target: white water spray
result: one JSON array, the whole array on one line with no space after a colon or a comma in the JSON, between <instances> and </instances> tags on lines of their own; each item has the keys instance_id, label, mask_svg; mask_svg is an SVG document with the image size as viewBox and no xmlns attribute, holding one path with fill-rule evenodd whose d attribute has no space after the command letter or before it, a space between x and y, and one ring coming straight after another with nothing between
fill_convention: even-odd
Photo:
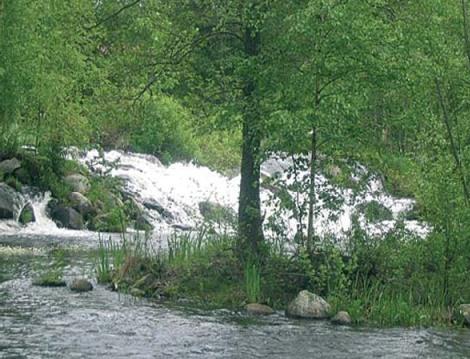
<instances>
[{"instance_id":1,"label":"white water spray","mask_svg":"<svg viewBox=\"0 0 470 359\"><path fill-rule=\"evenodd\" d=\"M154 225L159 229L166 229L171 225L195 227L202 223L203 219L199 209L199 203L206 201L213 202L237 211L240 177L228 178L207 168L190 163L176 163L165 167L155 156L111 151L104 154L104 158L100 159L98 151L89 151L80 161L96 172L108 172L113 176L121 177L126 182L126 189L142 206L147 208ZM385 192L379 179L372 177L362 191L357 193L350 189L337 187L330 183L324 175L320 174L316 177L316 184L320 194L317 199L318 212L316 216L315 230L318 235L332 235L340 238L351 229L353 215L357 215L361 226L370 234L379 236L393 229L402 215L413 208L414 201L410 199L401 199L392 197ZM261 192L262 208L265 218L275 216L283 222L288 235L293 236L297 229L297 222L289 212L281 214L271 191L265 188ZM292 183L293 179L288 177L287 170L293 163L289 160L278 158L271 158L262 164L262 177L267 178L276 176L286 183ZM393 219L370 223L357 211L360 205L374 200L391 211ZM404 229L423 237L428 232L428 227L415 221L403 221ZM329 208L321 193L336 193L343 203L337 208ZM354 176L368 175L367 168L358 165ZM298 178L307 178L308 171L300 172ZM306 201L306 194L299 194L300 201ZM294 198L296 193L289 192ZM110 163L115 164L111 170ZM162 216L162 208L166 212Z\"/></svg>"}]
</instances>

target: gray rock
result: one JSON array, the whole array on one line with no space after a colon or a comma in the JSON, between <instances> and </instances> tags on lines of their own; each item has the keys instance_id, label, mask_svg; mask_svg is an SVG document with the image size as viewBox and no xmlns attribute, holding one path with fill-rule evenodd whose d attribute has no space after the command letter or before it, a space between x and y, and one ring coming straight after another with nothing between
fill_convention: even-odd
<instances>
[{"instance_id":1,"label":"gray rock","mask_svg":"<svg viewBox=\"0 0 470 359\"><path fill-rule=\"evenodd\" d=\"M321 297L315 294L311 293L306 290L302 290L297 296L288 306L286 313L288 316L301 318L314 319L325 319L329 317L329 313L331 308L329 304Z\"/></svg>"},{"instance_id":2,"label":"gray rock","mask_svg":"<svg viewBox=\"0 0 470 359\"><path fill-rule=\"evenodd\" d=\"M459 307L459 311L460 313L463 317L464 318L467 325L470 325L470 304L461 304Z\"/></svg>"},{"instance_id":3,"label":"gray rock","mask_svg":"<svg viewBox=\"0 0 470 359\"><path fill-rule=\"evenodd\" d=\"M79 292L87 292L93 290L93 285L88 280L84 279L76 279L71 282L70 286L69 286L72 291Z\"/></svg>"},{"instance_id":4,"label":"gray rock","mask_svg":"<svg viewBox=\"0 0 470 359\"><path fill-rule=\"evenodd\" d=\"M174 219L174 217L171 212L170 212L166 209L157 201L153 199L147 199L143 201L143 206L148 209L156 211L162 216L162 218L170 220Z\"/></svg>"},{"instance_id":5,"label":"gray rock","mask_svg":"<svg viewBox=\"0 0 470 359\"><path fill-rule=\"evenodd\" d=\"M34 209L31 203L27 203L23 208L21 211L19 218L19 222L24 225L31 223L36 221L34 210Z\"/></svg>"},{"instance_id":6,"label":"gray rock","mask_svg":"<svg viewBox=\"0 0 470 359\"><path fill-rule=\"evenodd\" d=\"M348 312L344 311L339 311L331 320L332 323L338 325L351 325L352 321L350 316Z\"/></svg>"},{"instance_id":7,"label":"gray rock","mask_svg":"<svg viewBox=\"0 0 470 359\"><path fill-rule=\"evenodd\" d=\"M21 209L23 201L23 196L5 183L0 183L0 219L16 219Z\"/></svg>"},{"instance_id":8,"label":"gray rock","mask_svg":"<svg viewBox=\"0 0 470 359\"><path fill-rule=\"evenodd\" d=\"M0 163L0 173L7 174L12 174L13 172L21 167L21 162L16 158L10 158L12 159L5 160L1 162Z\"/></svg>"},{"instance_id":9,"label":"gray rock","mask_svg":"<svg viewBox=\"0 0 470 359\"><path fill-rule=\"evenodd\" d=\"M184 224L180 224L176 223L178 224L172 224L171 227L178 230L185 231L190 231L194 229L191 225Z\"/></svg>"},{"instance_id":10,"label":"gray rock","mask_svg":"<svg viewBox=\"0 0 470 359\"><path fill-rule=\"evenodd\" d=\"M78 192L71 192L69 195L69 200L72 207L74 209L80 213L81 215L86 216L94 212L94 209L92 204L91 201L82 194Z\"/></svg>"},{"instance_id":11,"label":"gray rock","mask_svg":"<svg viewBox=\"0 0 470 359\"><path fill-rule=\"evenodd\" d=\"M250 303L245 306L245 310L250 314L255 315L270 315L274 313L274 310L270 307L266 305L255 303Z\"/></svg>"},{"instance_id":12,"label":"gray rock","mask_svg":"<svg viewBox=\"0 0 470 359\"><path fill-rule=\"evenodd\" d=\"M69 175L64 178L64 182L70 186L73 192L78 192L83 194L87 192L90 188L90 184L88 178L80 174L72 174L70 175Z\"/></svg>"},{"instance_id":13,"label":"gray rock","mask_svg":"<svg viewBox=\"0 0 470 359\"><path fill-rule=\"evenodd\" d=\"M50 214L53 221L60 227L77 230L81 230L85 228L82 215L74 209L70 207L66 207L61 205L59 205L53 208L52 207Z\"/></svg>"}]
</instances>

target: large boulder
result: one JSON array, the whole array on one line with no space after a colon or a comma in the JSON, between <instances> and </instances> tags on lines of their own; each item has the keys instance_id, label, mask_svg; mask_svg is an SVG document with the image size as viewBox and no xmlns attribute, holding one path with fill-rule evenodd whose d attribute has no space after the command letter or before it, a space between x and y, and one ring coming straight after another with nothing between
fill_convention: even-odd
<instances>
[{"instance_id":1,"label":"large boulder","mask_svg":"<svg viewBox=\"0 0 470 359\"><path fill-rule=\"evenodd\" d=\"M83 194L87 192L90 188L90 184L88 178L80 174L72 174L65 177L64 180L65 183L70 186L73 192L78 192Z\"/></svg>"},{"instance_id":2,"label":"large boulder","mask_svg":"<svg viewBox=\"0 0 470 359\"><path fill-rule=\"evenodd\" d=\"M288 306L286 313L288 316L300 318L315 319L324 319L328 318L331 308L329 304L321 297L306 290L302 290L297 296Z\"/></svg>"},{"instance_id":3,"label":"large boulder","mask_svg":"<svg viewBox=\"0 0 470 359\"><path fill-rule=\"evenodd\" d=\"M21 167L21 162L16 158L10 158L12 159L5 160L1 162L0 163L0 173L7 174L12 174L13 172Z\"/></svg>"},{"instance_id":4,"label":"large boulder","mask_svg":"<svg viewBox=\"0 0 470 359\"><path fill-rule=\"evenodd\" d=\"M22 195L6 184L4 183L0 183L0 219L16 219L21 209L23 201Z\"/></svg>"},{"instance_id":5,"label":"large boulder","mask_svg":"<svg viewBox=\"0 0 470 359\"><path fill-rule=\"evenodd\" d=\"M470 325L470 304L461 304L459 307L459 311L460 313L463 317L464 318L467 325Z\"/></svg>"},{"instance_id":6,"label":"large boulder","mask_svg":"<svg viewBox=\"0 0 470 359\"><path fill-rule=\"evenodd\" d=\"M58 205L50 209L50 214L53 221L60 227L77 230L81 230L85 228L83 218L81 214L71 207L67 207L62 205Z\"/></svg>"},{"instance_id":7,"label":"large boulder","mask_svg":"<svg viewBox=\"0 0 470 359\"><path fill-rule=\"evenodd\" d=\"M19 218L19 222L24 225L31 223L36 221L35 212L34 214L34 209L31 203L27 203L23 208L21 211Z\"/></svg>"},{"instance_id":8,"label":"large boulder","mask_svg":"<svg viewBox=\"0 0 470 359\"><path fill-rule=\"evenodd\" d=\"M79 212L81 215L86 216L93 213L94 212L94 208L90 200L84 196L84 195L79 192L71 192L69 195L69 200L72 208Z\"/></svg>"}]
</instances>

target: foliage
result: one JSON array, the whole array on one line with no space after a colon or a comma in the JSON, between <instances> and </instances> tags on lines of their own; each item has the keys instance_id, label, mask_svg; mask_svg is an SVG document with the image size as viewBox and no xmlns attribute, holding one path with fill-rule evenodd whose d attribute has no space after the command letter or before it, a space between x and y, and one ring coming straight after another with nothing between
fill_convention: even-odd
<instances>
[{"instance_id":1,"label":"foliage","mask_svg":"<svg viewBox=\"0 0 470 359\"><path fill-rule=\"evenodd\" d=\"M158 155L165 162L194 159L198 162L234 174L233 168L241 163L241 187L238 238L209 244L205 239L185 238L170 244L168 258L158 257L147 263L128 261L126 273L134 279L149 270L157 283L161 273L202 296L217 290L216 280L237 301L246 297L244 271L254 294L258 276L262 282L260 297L269 302L283 303L291 292L303 286L329 296L339 303L348 303L355 312L383 323L428 323L468 297L470 194L470 94L468 90L470 57L468 1L430 0L402 1L282 1L242 0L218 1L153 0L133 2L106 0L96 2L5 0L0 2L0 159L20 156L24 169L1 179L19 190L22 183L48 189L64 203L70 190L63 182L65 174L83 170L66 160L65 148L74 145L141 151ZM351 231L350 253L342 253L327 239L320 245L312 232L314 212L321 210L315 194L327 198L328 205L335 206L334 198L317 185L314 179L323 162L337 163L357 159L381 173L388 192L417 198L420 219L427 221L433 230L425 240L410 238L399 229L377 244L358 230ZM279 190L278 211L290 211L300 221L292 259L278 253L287 241L276 218L265 219L276 234L276 248L263 237L260 204L260 162L271 154L280 152L305 158L297 166L310 170L310 176L293 184L263 183ZM104 214L95 228L115 230L126 226L117 185L108 179L93 179L89 196L94 205L101 204ZM364 209L369 220L389 218L390 214L374 206ZM309 194L309 200L302 204L288 193L295 188ZM352 188L348 169L332 180ZM256 270L243 268L254 256L259 264ZM425 316L430 307L437 312ZM35 151L24 151L24 144Z\"/></svg>"},{"instance_id":2,"label":"foliage","mask_svg":"<svg viewBox=\"0 0 470 359\"><path fill-rule=\"evenodd\" d=\"M97 251L95 269L96 267L96 273L97 279L99 283L108 283L112 281L114 271L115 271L122 267L126 253L126 243L116 243L110 238L105 242L101 237L99 240L99 246Z\"/></svg>"},{"instance_id":3,"label":"foliage","mask_svg":"<svg viewBox=\"0 0 470 359\"><path fill-rule=\"evenodd\" d=\"M249 303L258 303L261 299L261 283L260 273L258 267L255 263L247 263L245 267L244 273L245 289L247 298Z\"/></svg>"}]
</instances>

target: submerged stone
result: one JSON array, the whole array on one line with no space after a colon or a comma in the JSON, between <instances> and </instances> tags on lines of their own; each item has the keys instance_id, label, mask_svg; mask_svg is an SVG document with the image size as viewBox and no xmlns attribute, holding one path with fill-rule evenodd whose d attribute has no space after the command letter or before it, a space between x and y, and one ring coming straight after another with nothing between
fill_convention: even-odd
<instances>
[{"instance_id":1,"label":"submerged stone","mask_svg":"<svg viewBox=\"0 0 470 359\"><path fill-rule=\"evenodd\" d=\"M331 320L332 323L338 325L350 325L352 322L351 318L348 312L344 311L339 311Z\"/></svg>"},{"instance_id":2,"label":"submerged stone","mask_svg":"<svg viewBox=\"0 0 470 359\"><path fill-rule=\"evenodd\" d=\"M76 279L74 280L73 280L69 287L70 287L71 290L77 292L85 292L93 290L93 285L88 280L84 279Z\"/></svg>"},{"instance_id":3,"label":"submerged stone","mask_svg":"<svg viewBox=\"0 0 470 359\"><path fill-rule=\"evenodd\" d=\"M288 306L286 313L288 316L300 318L313 319L327 319L331 308L329 304L321 297L306 290L302 290L297 296Z\"/></svg>"}]
</instances>

